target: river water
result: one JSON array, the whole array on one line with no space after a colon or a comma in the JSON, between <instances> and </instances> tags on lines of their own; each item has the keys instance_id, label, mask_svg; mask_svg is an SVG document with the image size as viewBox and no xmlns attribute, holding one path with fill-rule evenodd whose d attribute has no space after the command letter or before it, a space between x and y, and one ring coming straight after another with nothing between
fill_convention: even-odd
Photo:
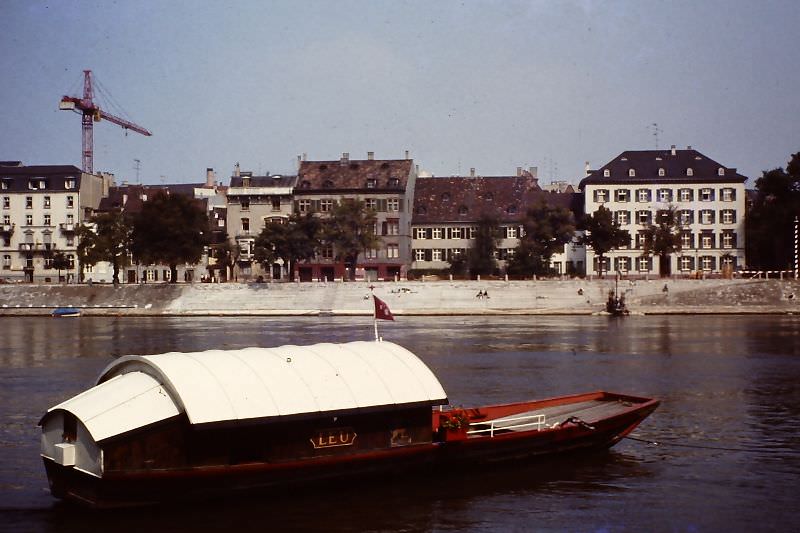
<instances>
[{"instance_id":1,"label":"river water","mask_svg":"<svg viewBox=\"0 0 800 533\"><path fill-rule=\"evenodd\" d=\"M3 317L0 325L0 531L189 531L212 530L398 531L799 531L800 517L795 511L800 491L800 318L789 316L558 317L501 317L497 318L403 317L381 324L381 335L417 353L437 374L454 405L511 402L601 389L660 398L663 404L633 435L660 445L625 439L610 451L583 458L560 459L489 471L467 471L448 479L375 481L364 487L341 483L318 489L155 509L88 513L51 499L39 454L38 420L47 408L91 386L100 371L118 355L370 339L373 324L369 318L94 318L66 319Z\"/></svg>"}]
</instances>

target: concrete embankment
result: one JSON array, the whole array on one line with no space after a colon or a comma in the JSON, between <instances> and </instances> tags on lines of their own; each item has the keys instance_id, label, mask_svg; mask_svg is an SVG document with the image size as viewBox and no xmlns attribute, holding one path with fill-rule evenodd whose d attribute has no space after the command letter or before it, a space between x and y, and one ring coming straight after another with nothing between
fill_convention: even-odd
<instances>
[{"instance_id":1,"label":"concrete embankment","mask_svg":"<svg viewBox=\"0 0 800 533\"><path fill-rule=\"evenodd\" d=\"M0 285L0 316L27 315L49 315L56 306L79 307L84 315L129 316L256 315L271 316L326 315L368 315L372 313L370 284L363 282L334 282L330 283L197 284L103 285ZM611 278L602 280L478 281L392 282L374 284L374 293L386 302L395 315L473 315L594 314L602 311L609 291L615 289L615 280ZM619 293L624 295L632 314L783 314L800 313L800 282L789 280L621 280L617 286ZM489 297L477 298L479 292L485 291Z\"/></svg>"}]
</instances>

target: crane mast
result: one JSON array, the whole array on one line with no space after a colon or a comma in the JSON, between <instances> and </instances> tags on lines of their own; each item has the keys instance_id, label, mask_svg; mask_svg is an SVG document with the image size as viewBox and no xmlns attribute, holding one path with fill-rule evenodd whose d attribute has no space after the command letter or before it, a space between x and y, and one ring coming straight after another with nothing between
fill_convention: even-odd
<instances>
[{"instance_id":1,"label":"crane mast","mask_svg":"<svg viewBox=\"0 0 800 533\"><path fill-rule=\"evenodd\" d=\"M124 129L133 131L146 136L152 136L151 132L136 124L111 114L103 110L95 104L91 70L84 70L84 84L83 97L63 96L59 104L59 109L73 111L82 115L82 170L87 173L93 173L93 123L104 119L118 125Z\"/></svg>"}]
</instances>

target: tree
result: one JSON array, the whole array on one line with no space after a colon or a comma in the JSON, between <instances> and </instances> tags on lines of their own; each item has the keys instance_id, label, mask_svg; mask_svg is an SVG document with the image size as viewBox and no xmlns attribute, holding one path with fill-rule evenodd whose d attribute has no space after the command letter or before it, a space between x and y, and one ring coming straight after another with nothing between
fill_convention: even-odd
<instances>
[{"instance_id":1,"label":"tree","mask_svg":"<svg viewBox=\"0 0 800 533\"><path fill-rule=\"evenodd\" d=\"M132 225L129 217L121 211L112 211L98 214L90 219L90 225L83 225L78 227L77 234L79 241L77 252L82 271L84 265L92 266L102 261L110 263L113 269L113 283L118 285L120 267L124 265L127 259L131 244Z\"/></svg>"},{"instance_id":2,"label":"tree","mask_svg":"<svg viewBox=\"0 0 800 533\"><path fill-rule=\"evenodd\" d=\"M783 270L793 268L794 240L794 218L800 215L800 152L792 155L786 169L778 168L765 172L756 182L756 197L748 214L746 230L747 255L749 264L765 270Z\"/></svg>"},{"instance_id":3,"label":"tree","mask_svg":"<svg viewBox=\"0 0 800 533\"><path fill-rule=\"evenodd\" d=\"M294 213L285 223L277 222L267 223L256 239L254 254L256 259L266 268L277 260L282 259L286 262L289 270L290 280L294 281L294 266L296 262L313 258L319 247L321 226L320 219L311 213L304 214Z\"/></svg>"},{"instance_id":4,"label":"tree","mask_svg":"<svg viewBox=\"0 0 800 533\"><path fill-rule=\"evenodd\" d=\"M592 248L598 257L601 278L603 276L605 261L605 254L618 247L630 244L631 237L629 232L620 228L617 223L613 218L611 211L601 205L598 210L586 217L583 224L586 234L580 238L579 242Z\"/></svg>"},{"instance_id":5,"label":"tree","mask_svg":"<svg viewBox=\"0 0 800 533\"><path fill-rule=\"evenodd\" d=\"M52 267L57 270L59 281L61 277L60 274L61 270L66 270L70 268L70 261L68 257L64 253L59 251L54 254L52 258Z\"/></svg>"},{"instance_id":6,"label":"tree","mask_svg":"<svg viewBox=\"0 0 800 533\"><path fill-rule=\"evenodd\" d=\"M575 230L575 223L573 213L566 208L553 206L541 202L528 210L523 224L524 232L521 238L507 269L509 274L525 276L547 274L550 270L549 264L553 254L563 249L564 245L572 240Z\"/></svg>"},{"instance_id":7,"label":"tree","mask_svg":"<svg viewBox=\"0 0 800 533\"><path fill-rule=\"evenodd\" d=\"M365 250L377 247L379 240L375 233L376 214L371 209L367 209L364 202L356 199L343 199L333 207L328 219L324 220L321 232L322 240L334 246L336 261L343 261L348 272L351 280L355 279L355 268L358 255Z\"/></svg>"},{"instance_id":8,"label":"tree","mask_svg":"<svg viewBox=\"0 0 800 533\"><path fill-rule=\"evenodd\" d=\"M234 268L237 261L241 254L241 250L239 246L231 240L225 234L225 238L220 243L216 244L211 247L211 252L217 263L225 273L225 276L228 281L234 280Z\"/></svg>"},{"instance_id":9,"label":"tree","mask_svg":"<svg viewBox=\"0 0 800 533\"><path fill-rule=\"evenodd\" d=\"M658 211L656 215L656 224L649 223L644 231L644 255L655 255L659 257L659 272L662 277L671 275L671 268L670 255L681 250L681 239L674 206L668 208L670 209Z\"/></svg>"},{"instance_id":10,"label":"tree","mask_svg":"<svg viewBox=\"0 0 800 533\"><path fill-rule=\"evenodd\" d=\"M477 224L477 229L474 243L468 254L468 265L471 276L486 275L490 275L494 273L496 269L496 263L495 256L499 237L498 235L499 225L496 219L489 215L484 214L479 217Z\"/></svg>"},{"instance_id":11,"label":"tree","mask_svg":"<svg viewBox=\"0 0 800 533\"><path fill-rule=\"evenodd\" d=\"M200 260L209 235L209 221L205 212L193 198L183 195L172 195L160 191L150 200L144 203L141 212L135 217L132 236L132 250L137 259L147 264L163 263L170 267L172 284L177 282L177 264L182 263L194 264Z\"/></svg>"}]
</instances>

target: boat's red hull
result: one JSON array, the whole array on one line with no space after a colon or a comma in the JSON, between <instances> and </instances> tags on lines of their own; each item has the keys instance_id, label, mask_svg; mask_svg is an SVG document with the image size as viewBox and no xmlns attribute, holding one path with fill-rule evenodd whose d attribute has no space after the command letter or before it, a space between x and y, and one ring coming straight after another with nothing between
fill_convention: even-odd
<instances>
[{"instance_id":1,"label":"boat's red hull","mask_svg":"<svg viewBox=\"0 0 800 533\"><path fill-rule=\"evenodd\" d=\"M101 478L61 465L46 457L44 461L53 494L61 498L97 507L146 504L170 500L202 497L214 493L312 483L333 479L370 476L378 474L405 473L412 469L444 470L522 460L554 454L612 447L658 407L658 400L611 395L612 400L621 403L615 414L588 423L568 421L548 428L498 433L491 436L474 436L344 455L288 461L122 472L106 472ZM570 406L569 402L607 401L608 393L593 393L585 395L535 402L484 407L468 410L476 421L508 416L523 409L550 409ZM441 413L433 412L435 430Z\"/></svg>"}]
</instances>

